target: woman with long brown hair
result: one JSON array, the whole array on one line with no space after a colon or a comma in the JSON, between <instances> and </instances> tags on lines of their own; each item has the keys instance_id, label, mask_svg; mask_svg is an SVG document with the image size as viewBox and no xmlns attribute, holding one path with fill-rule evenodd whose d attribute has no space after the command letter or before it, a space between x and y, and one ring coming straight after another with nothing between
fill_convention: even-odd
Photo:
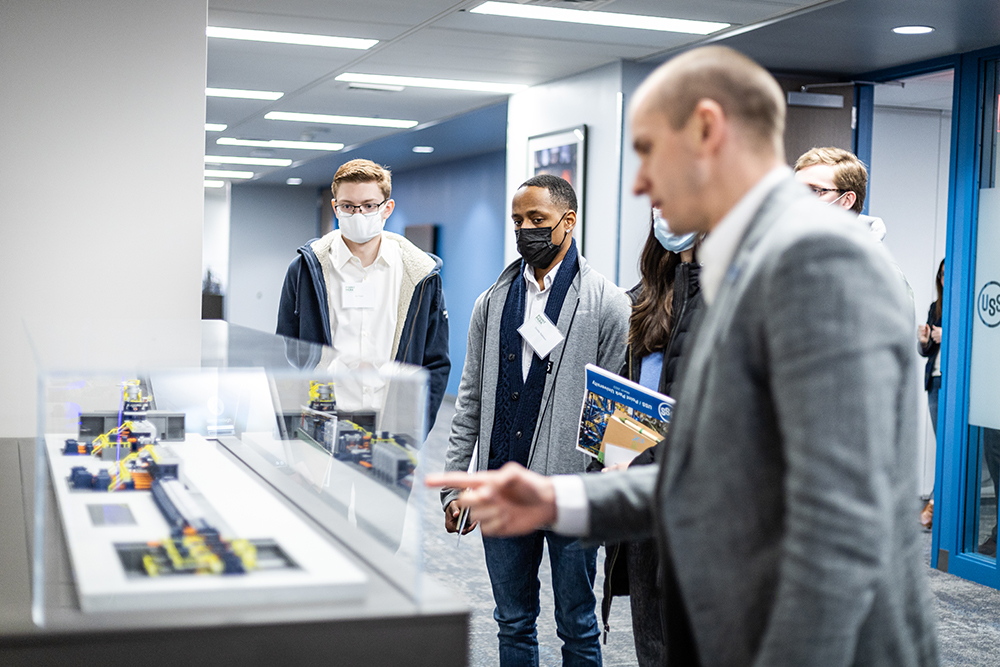
<instances>
[{"instance_id":1,"label":"woman with long brown hair","mask_svg":"<svg viewBox=\"0 0 1000 667\"><path fill-rule=\"evenodd\" d=\"M679 236L671 233L667 224L654 209L651 218L650 231L640 257L641 282L628 293L633 302L626 362L621 375L650 389L672 396L681 358L690 346L687 337L693 323L695 312L702 303L698 278L700 267L694 260L697 236L693 234ZM656 544L652 539L611 545L606 548L604 597L602 607L603 630L608 633L611 602L614 595L628 595L630 599L633 634L639 667L663 664L665 659L662 608L657 581L659 562ZM640 454L630 465L647 465L659 460L661 445Z\"/></svg>"}]
</instances>

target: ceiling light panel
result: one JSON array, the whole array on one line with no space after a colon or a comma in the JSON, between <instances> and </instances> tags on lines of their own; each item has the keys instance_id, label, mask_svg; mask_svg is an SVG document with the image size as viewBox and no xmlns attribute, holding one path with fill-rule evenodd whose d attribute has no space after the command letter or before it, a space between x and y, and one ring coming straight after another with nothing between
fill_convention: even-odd
<instances>
[{"instance_id":1,"label":"ceiling light panel","mask_svg":"<svg viewBox=\"0 0 1000 667\"><path fill-rule=\"evenodd\" d=\"M223 131L227 128L227 124L211 123L205 123L205 132L219 132Z\"/></svg>"},{"instance_id":2,"label":"ceiling light panel","mask_svg":"<svg viewBox=\"0 0 1000 667\"><path fill-rule=\"evenodd\" d=\"M293 103L272 107L276 110L325 115L335 115L368 118L413 119L422 123L427 120L446 118L480 106L492 99L500 99L500 94L484 94L465 91L407 87L403 93L392 93L380 91L345 89L350 84L331 80L296 96ZM263 137L279 139L299 139L300 137L265 129L276 124L264 122L264 130L241 125L238 132L245 137ZM327 125L330 132L325 137L318 135L312 138L318 140L334 140L350 146L355 142L340 133L342 129ZM301 132L303 127L299 126L293 132ZM413 126L411 121L404 127Z\"/></svg>"},{"instance_id":3,"label":"ceiling light panel","mask_svg":"<svg viewBox=\"0 0 1000 667\"><path fill-rule=\"evenodd\" d=\"M210 97L219 97L241 99L265 100L272 101L279 99L283 96L282 92L237 89L217 88L206 88L206 95Z\"/></svg>"},{"instance_id":4,"label":"ceiling light panel","mask_svg":"<svg viewBox=\"0 0 1000 667\"><path fill-rule=\"evenodd\" d=\"M224 137L219 139L215 142L220 145L253 147L277 149L294 149L324 151L338 151L345 147L343 143L309 141L275 140L250 140Z\"/></svg>"},{"instance_id":5,"label":"ceiling light panel","mask_svg":"<svg viewBox=\"0 0 1000 667\"><path fill-rule=\"evenodd\" d=\"M729 23L703 21L654 16L571 9L490 1L471 9L469 13L497 16L610 27L705 35L730 27Z\"/></svg>"},{"instance_id":6,"label":"ceiling light panel","mask_svg":"<svg viewBox=\"0 0 1000 667\"><path fill-rule=\"evenodd\" d=\"M375 39L368 39L297 33L210 26L206 30L207 37L249 41L313 46L350 49L367 50L379 42Z\"/></svg>"},{"instance_id":7,"label":"ceiling light panel","mask_svg":"<svg viewBox=\"0 0 1000 667\"><path fill-rule=\"evenodd\" d=\"M373 127L367 126L296 122L278 122L264 119L262 115L240 126L239 131L245 137L272 137L276 140L330 142L342 143L348 148L391 134L402 131L398 128ZM276 151L275 156L295 157L298 160L322 159L326 156L334 157L338 152L326 151L322 153L312 153L298 150L293 153ZM214 154L230 152L235 153L240 150L234 147L228 150L216 144L216 135L206 135L205 154ZM241 150L269 150L264 147L250 147ZM313 135L309 138L303 137L303 134Z\"/></svg>"},{"instance_id":8,"label":"ceiling light panel","mask_svg":"<svg viewBox=\"0 0 1000 667\"><path fill-rule=\"evenodd\" d=\"M255 157L230 156L204 155L204 161L208 164L227 164L248 165L281 167L288 166L292 163L291 159Z\"/></svg>"},{"instance_id":9,"label":"ceiling light panel","mask_svg":"<svg viewBox=\"0 0 1000 667\"><path fill-rule=\"evenodd\" d=\"M348 87L352 89L356 89L373 90L389 92L402 92L406 87L399 85L393 85L369 83L365 83L351 82Z\"/></svg>"},{"instance_id":10,"label":"ceiling light panel","mask_svg":"<svg viewBox=\"0 0 1000 667\"><path fill-rule=\"evenodd\" d=\"M220 188L224 186L226 182L219 180L210 180L206 179L204 182L204 188Z\"/></svg>"},{"instance_id":11,"label":"ceiling light panel","mask_svg":"<svg viewBox=\"0 0 1000 667\"><path fill-rule=\"evenodd\" d=\"M254 172L250 171L227 170L204 169L204 176L207 178L212 178L249 179L254 176Z\"/></svg>"},{"instance_id":12,"label":"ceiling light panel","mask_svg":"<svg viewBox=\"0 0 1000 667\"><path fill-rule=\"evenodd\" d=\"M312 123L365 126L407 129L416 126L419 121L368 117L347 116L320 114L272 111L263 116L268 120L275 120Z\"/></svg>"},{"instance_id":13,"label":"ceiling light panel","mask_svg":"<svg viewBox=\"0 0 1000 667\"><path fill-rule=\"evenodd\" d=\"M395 85L409 87L416 87L507 94L519 92L527 88L527 85L476 81L399 76L355 73L343 73L335 78L340 81L370 84Z\"/></svg>"}]
</instances>

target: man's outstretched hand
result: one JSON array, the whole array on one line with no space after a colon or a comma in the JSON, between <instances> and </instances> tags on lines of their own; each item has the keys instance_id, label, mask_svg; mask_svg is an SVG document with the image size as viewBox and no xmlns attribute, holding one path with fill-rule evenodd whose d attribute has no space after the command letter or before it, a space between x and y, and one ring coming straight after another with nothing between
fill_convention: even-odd
<instances>
[{"instance_id":1,"label":"man's outstretched hand","mask_svg":"<svg viewBox=\"0 0 1000 667\"><path fill-rule=\"evenodd\" d=\"M526 534L554 523L556 519L555 491L551 479L528 470L516 463L510 462L498 470L471 474L456 472L432 475L427 475L425 483L431 487L443 487L466 489L455 502L462 508L471 507L471 518L479 524L484 534L492 536L512 536Z\"/></svg>"}]
</instances>

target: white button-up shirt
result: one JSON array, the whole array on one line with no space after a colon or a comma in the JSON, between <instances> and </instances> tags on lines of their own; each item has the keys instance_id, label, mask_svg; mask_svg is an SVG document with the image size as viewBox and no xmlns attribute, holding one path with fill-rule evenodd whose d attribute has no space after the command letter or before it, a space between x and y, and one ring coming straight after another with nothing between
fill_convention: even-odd
<instances>
[{"instance_id":1,"label":"white button-up shirt","mask_svg":"<svg viewBox=\"0 0 1000 667\"><path fill-rule=\"evenodd\" d=\"M534 268L526 263L523 274L527 284L524 320L523 324L527 323L538 314L544 313L551 290L552 283L562 263L561 260L547 272L543 279L543 284L539 285L535 277ZM522 380L526 382L535 351L527 342L522 339Z\"/></svg>"},{"instance_id":2,"label":"white button-up shirt","mask_svg":"<svg viewBox=\"0 0 1000 667\"><path fill-rule=\"evenodd\" d=\"M334 351L334 361L330 368L339 375L336 390L336 397L339 408L349 411L381 408L383 398L380 383L369 379L373 374L364 374L365 380L357 383L350 382L351 372L363 367L379 368L392 361L391 354L397 322L403 267L401 250L398 243L383 236L375 262L363 268L359 259L350 252L343 239L338 236L331 245L332 280L328 287L332 347ZM359 286L367 295L362 307L354 307L344 300L344 286Z\"/></svg>"}]
</instances>

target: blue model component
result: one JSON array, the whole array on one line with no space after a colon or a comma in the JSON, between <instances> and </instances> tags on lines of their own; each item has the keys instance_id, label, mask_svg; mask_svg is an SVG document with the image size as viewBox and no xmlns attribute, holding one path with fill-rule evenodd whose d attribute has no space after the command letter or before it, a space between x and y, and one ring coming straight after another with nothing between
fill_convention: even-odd
<instances>
[{"instance_id":1,"label":"blue model component","mask_svg":"<svg viewBox=\"0 0 1000 667\"><path fill-rule=\"evenodd\" d=\"M64 455L79 455L79 444L77 440L70 438L65 441Z\"/></svg>"},{"instance_id":2,"label":"blue model component","mask_svg":"<svg viewBox=\"0 0 1000 667\"><path fill-rule=\"evenodd\" d=\"M97 490L107 491L111 484L111 478L109 472L105 469L101 469L94 479L94 488Z\"/></svg>"},{"instance_id":3,"label":"blue model component","mask_svg":"<svg viewBox=\"0 0 1000 667\"><path fill-rule=\"evenodd\" d=\"M98 491L108 491L111 481L111 477L107 470L102 469L95 475L91 473L83 466L77 466L72 468L69 478L71 488L78 489L84 489Z\"/></svg>"},{"instance_id":4,"label":"blue model component","mask_svg":"<svg viewBox=\"0 0 1000 667\"><path fill-rule=\"evenodd\" d=\"M94 486L94 477L84 466L77 466L72 468L69 480L73 488L78 489L92 489Z\"/></svg>"},{"instance_id":5,"label":"blue model component","mask_svg":"<svg viewBox=\"0 0 1000 667\"><path fill-rule=\"evenodd\" d=\"M150 488L153 499L163 515L175 537L181 535L187 522L171 501L162 487L159 479L153 481Z\"/></svg>"},{"instance_id":6,"label":"blue model component","mask_svg":"<svg viewBox=\"0 0 1000 667\"><path fill-rule=\"evenodd\" d=\"M223 551L221 554L213 549L220 557L224 566L224 574L242 574L246 572L246 569L241 559L234 553L230 551Z\"/></svg>"}]
</instances>

